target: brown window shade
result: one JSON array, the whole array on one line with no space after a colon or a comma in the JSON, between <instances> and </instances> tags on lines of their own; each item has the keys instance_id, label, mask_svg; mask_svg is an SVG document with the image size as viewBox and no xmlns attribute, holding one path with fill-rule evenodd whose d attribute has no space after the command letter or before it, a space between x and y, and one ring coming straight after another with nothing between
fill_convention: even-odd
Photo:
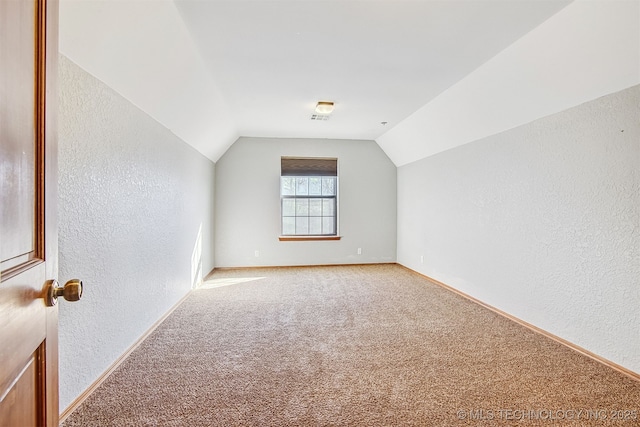
<instances>
[{"instance_id":1,"label":"brown window shade","mask_svg":"<svg viewBox=\"0 0 640 427\"><path fill-rule=\"evenodd\" d=\"M281 157L281 176L337 176L337 159L325 158L297 158Z\"/></svg>"}]
</instances>

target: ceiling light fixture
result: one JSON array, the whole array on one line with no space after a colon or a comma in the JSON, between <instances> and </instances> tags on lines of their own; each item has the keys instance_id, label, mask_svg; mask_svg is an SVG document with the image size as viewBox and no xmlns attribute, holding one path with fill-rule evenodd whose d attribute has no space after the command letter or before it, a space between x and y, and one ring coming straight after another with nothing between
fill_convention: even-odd
<instances>
[{"instance_id":1,"label":"ceiling light fixture","mask_svg":"<svg viewBox=\"0 0 640 427\"><path fill-rule=\"evenodd\" d=\"M317 103L315 110L317 114L327 115L331 114L334 108L334 102L322 101Z\"/></svg>"}]
</instances>

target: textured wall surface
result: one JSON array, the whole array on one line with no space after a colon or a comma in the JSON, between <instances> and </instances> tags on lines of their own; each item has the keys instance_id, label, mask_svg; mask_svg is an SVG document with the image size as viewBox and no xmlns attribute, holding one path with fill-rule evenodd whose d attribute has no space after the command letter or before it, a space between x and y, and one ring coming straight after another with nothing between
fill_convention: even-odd
<instances>
[{"instance_id":1,"label":"textured wall surface","mask_svg":"<svg viewBox=\"0 0 640 427\"><path fill-rule=\"evenodd\" d=\"M215 165L122 97L61 55L60 62L60 149L59 212L60 282L76 277L84 280L85 292L80 303L60 303L60 386L61 409L65 408L117 359L131 345L190 289L201 269L206 275L213 267L213 200Z\"/></svg>"},{"instance_id":2,"label":"textured wall surface","mask_svg":"<svg viewBox=\"0 0 640 427\"><path fill-rule=\"evenodd\" d=\"M216 164L216 210L215 214L216 232L216 266L298 265L391 262L396 261L396 168L375 142L350 140L240 138ZM316 157L338 157L339 190L338 195L339 211L338 226L342 241L328 241L280 242L280 174L281 156ZM357 255L357 248L362 248L362 255Z\"/></svg>"},{"instance_id":3,"label":"textured wall surface","mask_svg":"<svg viewBox=\"0 0 640 427\"><path fill-rule=\"evenodd\" d=\"M605 95L640 84L640 3L636 0L574 0L570 4L486 62L376 140L398 167L435 154L565 110Z\"/></svg>"},{"instance_id":4,"label":"textured wall surface","mask_svg":"<svg viewBox=\"0 0 640 427\"><path fill-rule=\"evenodd\" d=\"M534 122L439 154L398 168L398 262L452 286L470 295L640 374L640 185L640 87L636 86Z\"/></svg>"}]
</instances>

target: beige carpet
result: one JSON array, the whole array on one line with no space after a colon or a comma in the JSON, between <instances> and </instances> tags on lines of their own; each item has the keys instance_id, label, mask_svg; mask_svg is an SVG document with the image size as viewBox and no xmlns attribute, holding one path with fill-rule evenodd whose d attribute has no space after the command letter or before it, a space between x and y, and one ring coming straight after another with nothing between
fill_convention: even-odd
<instances>
[{"instance_id":1,"label":"beige carpet","mask_svg":"<svg viewBox=\"0 0 640 427\"><path fill-rule=\"evenodd\" d=\"M640 383L535 333L432 283L397 265L228 270L215 273L207 287L192 294L65 422L64 427L79 426L484 426L503 425L640 426Z\"/></svg>"}]
</instances>

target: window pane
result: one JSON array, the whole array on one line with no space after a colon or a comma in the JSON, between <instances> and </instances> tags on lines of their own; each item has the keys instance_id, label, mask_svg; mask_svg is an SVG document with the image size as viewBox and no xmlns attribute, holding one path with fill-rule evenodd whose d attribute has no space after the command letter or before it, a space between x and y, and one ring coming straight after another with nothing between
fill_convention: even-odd
<instances>
[{"instance_id":1,"label":"window pane","mask_svg":"<svg viewBox=\"0 0 640 427\"><path fill-rule=\"evenodd\" d=\"M308 219L308 217L297 217L295 218L296 224L296 234L300 235L301 234L309 234Z\"/></svg>"},{"instance_id":2,"label":"window pane","mask_svg":"<svg viewBox=\"0 0 640 427\"><path fill-rule=\"evenodd\" d=\"M322 219L323 223L322 232L324 234L335 234L336 232L334 226L334 218L332 217L323 217Z\"/></svg>"},{"instance_id":3,"label":"window pane","mask_svg":"<svg viewBox=\"0 0 640 427\"><path fill-rule=\"evenodd\" d=\"M322 199L310 199L309 202L309 216L322 216Z\"/></svg>"},{"instance_id":4,"label":"window pane","mask_svg":"<svg viewBox=\"0 0 640 427\"><path fill-rule=\"evenodd\" d=\"M318 217L310 217L309 220L309 234L314 235L318 235L322 234L322 218Z\"/></svg>"},{"instance_id":5,"label":"window pane","mask_svg":"<svg viewBox=\"0 0 640 427\"><path fill-rule=\"evenodd\" d=\"M295 216L295 199L283 199L282 202L282 215L285 216Z\"/></svg>"},{"instance_id":6,"label":"window pane","mask_svg":"<svg viewBox=\"0 0 640 427\"><path fill-rule=\"evenodd\" d=\"M335 195L336 193L336 188L335 190L336 184L336 178L334 177L322 177L322 195Z\"/></svg>"},{"instance_id":7,"label":"window pane","mask_svg":"<svg viewBox=\"0 0 640 427\"><path fill-rule=\"evenodd\" d=\"M309 177L309 195L321 195L321 181L322 181L321 177Z\"/></svg>"},{"instance_id":8,"label":"window pane","mask_svg":"<svg viewBox=\"0 0 640 427\"><path fill-rule=\"evenodd\" d=\"M336 235L337 196L337 176L300 176L281 176L281 230L283 235Z\"/></svg>"},{"instance_id":9,"label":"window pane","mask_svg":"<svg viewBox=\"0 0 640 427\"><path fill-rule=\"evenodd\" d=\"M281 194L284 195L295 195L295 178L293 177L281 177Z\"/></svg>"},{"instance_id":10,"label":"window pane","mask_svg":"<svg viewBox=\"0 0 640 427\"><path fill-rule=\"evenodd\" d=\"M297 177L295 178L296 182L296 195L308 195L308 178L306 177Z\"/></svg>"},{"instance_id":11,"label":"window pane","mask_svg":"<svg viewBox=\"0 0 640 427\"><path fill-rule=\"evenodd\" d=\"M282 234L285 235L291 235L295 234L295 218L293 217L283 217L282 220Z\"/></svg>"},{"instance_id":12,"label":"window pane","mask_svg":"<svg viewBox=\"0 0 640 427\"><path fill-rule=\"evenodd\" d=\"M296 199L296 216L308 216L309 210L309 199Z\"/></svg>"},{"instance_id":13,"label":"window pane","mask_svg":"<svg viewBox=\"0 0 640 427\"><path fill-rule=\"evenodd\" d=\"M331 199L325 198L323 200L322 198L323 208L323 216L335 216L335 199Z\"/></svg>"}]
</instances>

